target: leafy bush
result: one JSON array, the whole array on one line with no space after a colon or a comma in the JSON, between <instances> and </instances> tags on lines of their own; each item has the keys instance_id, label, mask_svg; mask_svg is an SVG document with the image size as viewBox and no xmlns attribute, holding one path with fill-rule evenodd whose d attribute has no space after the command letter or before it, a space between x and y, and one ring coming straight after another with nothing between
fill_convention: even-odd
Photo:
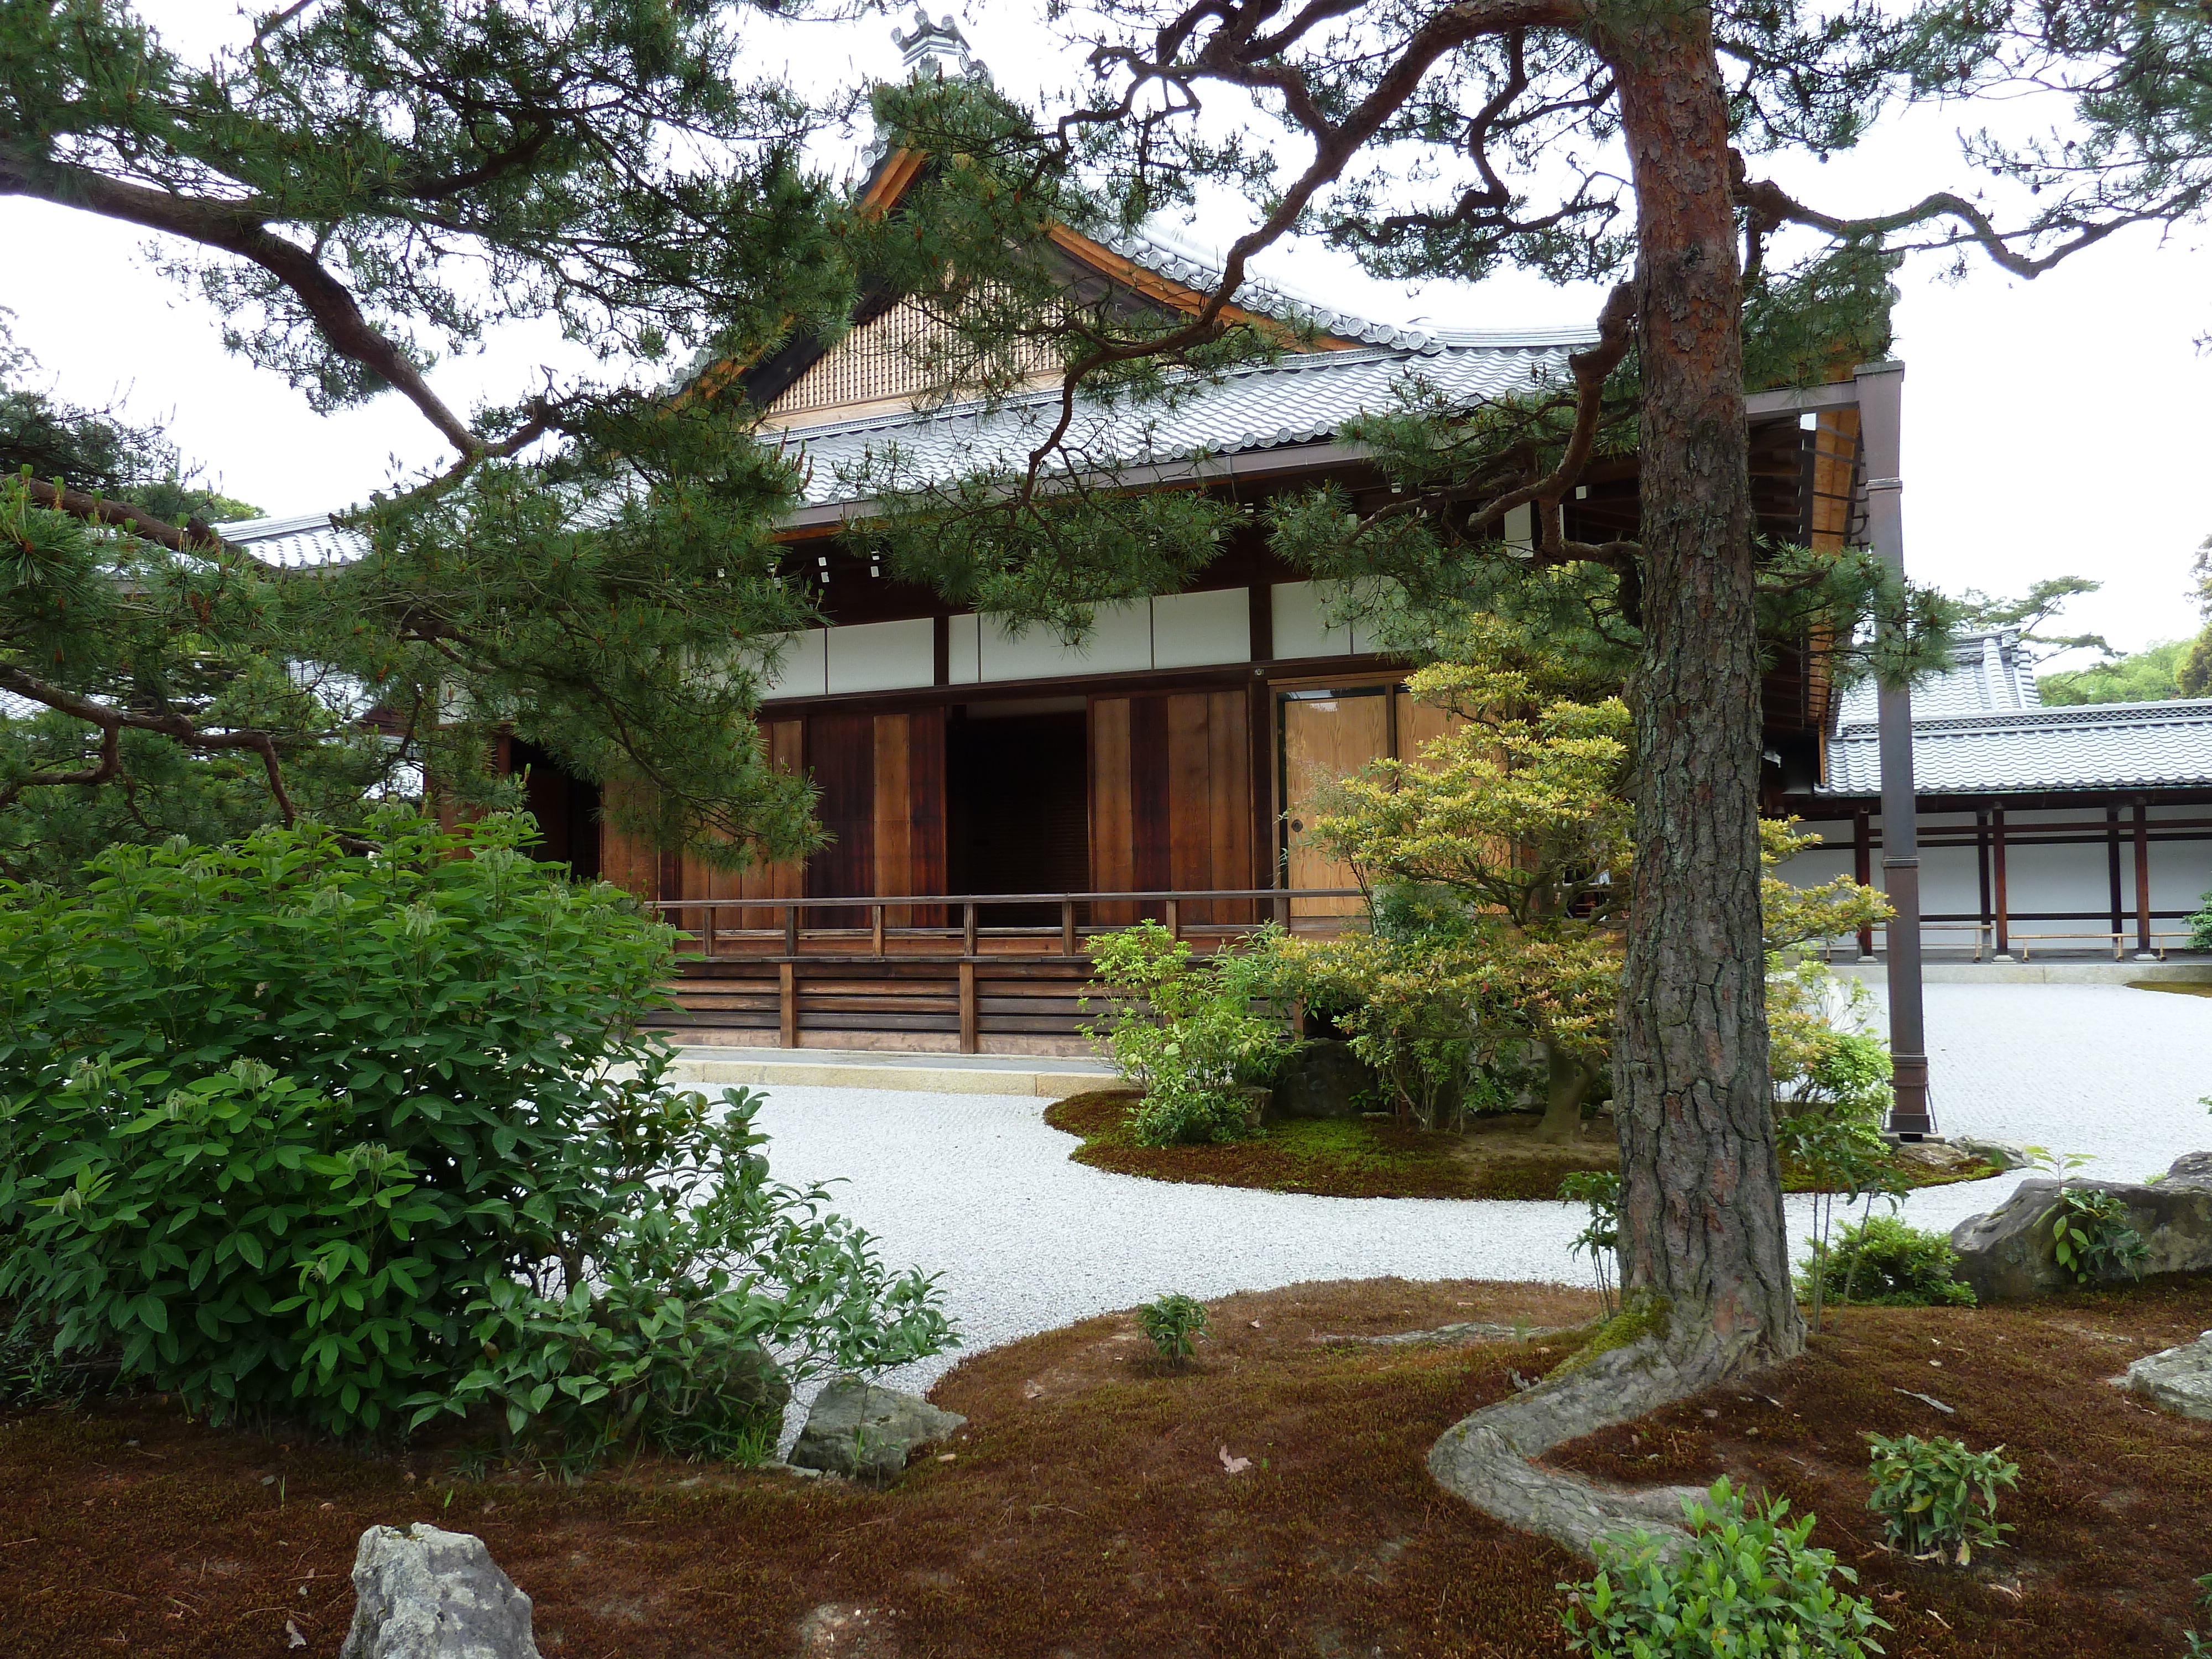
<instances>
[{"instance_id":1,"label":"leafy bush","mask_svg":"<svg viewBox=\"0 0 2212 1659\"><path fill-rule=\"evenodd\" d=\"M1837 1586L1856 1583L1856 1572L1838 1565L1832 1552L1807 1547L1815 1517L1785 1522L1789 1504L1780 1498L1750 1507L1724 1477L1701 1500L1686 1498L1683 1508L1692 1541L1675 1559L1667 1559L1665 1543L1641 1531L1592 1540L1598 1571L1589 1583L1559 1586L1569 1601L1561 1616L1576 1650L1604 1659L1735 1659L1737 1656L1834 1656L1838 1659L1861 1659L1882 1651L1870 1632L1888 1628L1866 1600Z\"/></svg>"},{"instance_id":2,"label":"leafy bush","mask_svg":"<svg viewBox=\"0 0 2212 1659\"><path fill-rule=\"evenodd\" d=\"M1192 1358L1196 1340L1210 1332L1210 1319L1202 1303L1187 1295L1172 1292L1135 1310L1139 1328L1154 1345L1162 1361L1178 1369Z\"/></svg>"},{"instance_id":3,"label":"leafy bush","mask_svg":"<svg viewBox=\"0 0 2212 1659\"><path fill-rule=\"evenodd\" d=\"M1375 1072L1398 1119L1427 1129L1457 1126L1462 1121L1473 1097L1486 1099L1499 1091L1485 1087L1477 1036L1476 986L1460 943L1452 938L1419 933L1346 933L1340 935L1284 937L1270 946L1275 984L1283 1000L1328 1009L1357 1056Z\"/></svg>"},{"instance_id":4,"label":"leafy bush","mask_svg":"<svg viewBox=\"0 0 2212 1659\"><path fill-rule=\"evenodd\" d=\"M1969 1306L1976 1302L1972 1289L1953 1278L1958 1258L1945 1234L1917 1228L1893 1216L1870 1216L1857 1225L1845 1225L1830 1250L1819 1254L1800 1278L1801 1291L1810 1297L1818 1287L1825 1300L1888 1306Z\"/></svg>"},{"instance_id":5,"label":"leafy bush","mask_svg":"<svg viewBox=\"0 0 2212 1659\"><path fill-rule=\"evenodd\" d=\"M790 1375L902 1363L952 1340L927 1279L885 1274L862 1236L823 1209L823 1194L770 1182L748 1097L730 1093L720 1109L663 1086L672 1052L638 1024L662 1000L670 934L609 885L576 886L526 856L527 820L496 817L453 833L397 816L380 823L377 854L353 854L322 830L265 830L234 848L112 848L79 895L0 887L0 1301L54 1328L57 1355L100 1353L214 1417L294 1411L333 1432L405 1428L441 1413L498 1405L507 1432L592 1446L629 1433L690 1449L779 1407Z\"/></svg>"},{"instance_id":6,"label":"leafy bush","mask_svg":"<svg viewBox=\"0 0 2212 1659\"><path fill-rule=\"evenodd\" d=\"M1867 1437L1873 1454L1869 1508L1885 1516L1889 1543L1917 1560L1949 1559L1962 1566L1969 1563L1973 1545L1998 1546L2008 1526L1995 1522L1996 1486L2015 1487L2019 1468L2002 1459L2002 1446L1983 1453L1972 1452L1959 1440L1939 1437L1925 1441L1909 1434L1892 1439L1869 1433Z\"/></svg>"},{"instance_id":7,"label":"leafy bush","mask_svg":"<svg viewBox=\"0 0 2212 1659\"><path fill-rule=\"evenodd\" d=\"M1106 1022L1085 1027L1085 1033L1146 1095L1133 1109L1132 1127L1139 1143L1152 1146L1233 1139L1246 1131L1247 1103L1236 1091L1269 1080L1297 1046L1284 1019L1252 1012L1265 997L1267 934L1251 951L1221 950L1202 960L1158 922L1147 921L1097 939L1090 951L1109 1004Z\"/></svg>"},{"instance_id":8,"label":"leafy bush","mask_svg":"<svg viewBox=\"0 0 2212 1659\"><path fill-rule=\"evenodd\" d=\"M2140 1264L2149 1255L2148 1243L2130 1224L2128 1205L2118 1195L2100 1188L2064 1187L2047 1215L2051 1224L2055 1261L2082 1285L2092 1285L2122 1271L2139 1276Z\"/></svg>"},{"instance_id":9,"label":"leafy bush","mask_svg":"<svg viewBox=\"0 0 2212 1659\"><path fill-rule=\"evenodd\" d=\"M1862 983L1839 978L1817 960L1785 967L1778 957L1770 957L1767 982L1771 1071L1779 1109L1784 1116L1817 1115L1832 1120L1865 1126L1869 1134L1877 1133L1893 1103L1892 1062L1886 1044L1873 1027L1871 995Z\"/></svg>"},{"instance_id":10,"label":"leafy bush","mask_svg":"<svg viewBox=\"0 0 2212 1659\"><path fill-rule=\"evenodd\" d=\"M1582 1201L1588 1206L1589 1218L1584 1227L1571 1243L1571 1252L1589 1254L1597 1279L1603 1316L1609 1321L1617 1310L1614 1287L1618 1267L1619 1218L1621 1182L1617 1170L1577 1171L1562 1179L1556 1195L1565 1202Z\"/></svg>"}]
</instances>

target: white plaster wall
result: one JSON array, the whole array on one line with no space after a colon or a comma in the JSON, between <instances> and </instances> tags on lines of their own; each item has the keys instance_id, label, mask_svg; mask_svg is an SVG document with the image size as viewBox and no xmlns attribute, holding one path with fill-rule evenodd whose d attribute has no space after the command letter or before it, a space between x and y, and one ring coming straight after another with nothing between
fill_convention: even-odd
<instances>
[{"instance_id":1,"label":"white plaster wall","mask_svg":"<svg viewBox=\"0 0 2212 1659\"><path fill-rule=\"evenodd\" d=\"M826 690L832 694L927 687L934 679L933 626L930 618L921 618L832 628L825 631Z\"/></svg>"},{"instance_id":2,"label":"white plaster wall","mask_svg":"<svg viewBox=\"0 0 2212 1659\"><path fill-rule=\"evenodd\" d=\"M981 618L974 613L953 616L948 619L948 680L952 684L975 684L981 679Z\"/></svg>"},{"instance_id":3,"label":"white plaster wall","mask_svg":"<svg viewBox=\"0 0 2212 1659\"><path fill-rule=\"evenodd\" d=\"M770 643L781 648L780 664L775 670L763 672L763 700L823 695L827 690L827 629L817 629L784 636ZM757 665L770 653L763 653L756 658Z\"/></svg>"},{"instance_id":4,"label":"white plaster wall","mask_svg":"<svg viewBox=\"0 0 2212 1659\"><path fill-rule=\"evenodd\" d=\"M1335 584L1307 582L1273 585L1270 596L1273 652L1277 659L1352 654L1356 649L1353 630L1349 626L1332 627L1326 625L1323 611Z\"/></svg>"},{"instance_id":5,"label":"white plaster wall","mask_svg":"<svg viewBox=\"0 0 2212 1659\"><path fill-rule=\"evenodd\" d=\"M1152 666L1158 669L1250 661L1251 656L1250 595L1246 588L1235 588L1158 597L1152 600Z\"/></svg>"},{"instance_id":6,"label":"white plaster wall","mask_svg":"<svg viewBox=\"0 0 2212 1659\"><path fill-rule=\"evenodd\" d=\"M1031 627L1015 634L994 617L982 619L979 678L986 682L1060 677L1146 669L1152 666L1152 617L1149 604L1140 601L1097 608L1094 629L1080 648L1070 648L1049 629Z\"/></svg>"},{"instance_id":7,"label":"white plaster wall","mask_svg":"<svg viewBox=\"0 0 2212 1659\"><path fill-rule=\"evenodd\" d=\"M2040 845L2008 839L2007 846L2008 909L2014 917L2052 911L2088 912L2096 919L2042 923L2021 920L2014 932L2103 932L2111 906L2109 853L2104 841ZM2152 842L2149 847L2153 910L2194 910L2212 885L2212 842ZM1922 904L1925 913L1975 915L1981 906L1976 850L1971 844L1933 847L1922 847ZM1802 823L1800 831L1822 834L1829 845L1802 853L1778 872L1796 885L1812 885L1851 871L1850 822L1837 820ZM2007 826L2063 823L2102 823L2102 807L2008 812ZM2123 915L2131 928L2136 901L2132 815L2122 814L2121 869ZM2180 806L2153 808L2151 821L2212 817L2212 808ZM1972 814L1929 814L1921 824L1972 824ZM1883 884L1877 851L1873 874L1876 886ZM2163 932L2177 925L2169 919L2155 924Z\"/></svg>"}]
</instances>

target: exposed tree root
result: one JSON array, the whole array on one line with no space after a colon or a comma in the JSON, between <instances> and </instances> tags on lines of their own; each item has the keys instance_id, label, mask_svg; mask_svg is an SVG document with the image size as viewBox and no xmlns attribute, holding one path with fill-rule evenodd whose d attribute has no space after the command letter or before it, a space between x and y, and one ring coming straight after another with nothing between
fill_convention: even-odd
<instances>
[{"instance_id":1,"label":"exposed tree root","mask_svg":"<svg viewBox=\"0 0 2212 1659\"><path fill-rule=\"evenodd\" d=\"M1536 1468L1535 1460L1571 1440L1627 1422L1703 1389L1742 1367L1754 1340L1729 1346L1703 1329L1690 1341L1670 1340L1663 1315L1632 1310L1601 1329L1590 1347L1528 1391L1478 1410L1449 1428L1433 1446L1426 1462L1438 1483L1485 1513L1520 1529L1538 1533L1585 1555L1599 1534L1638 1528L1677 1547L1688 1538L1679 1524L1684 1496L1702 1495L1703 1488L1667 1487L1626 1489L1601 1486L1568 1474Z\"/></svg>"}]
</instances>

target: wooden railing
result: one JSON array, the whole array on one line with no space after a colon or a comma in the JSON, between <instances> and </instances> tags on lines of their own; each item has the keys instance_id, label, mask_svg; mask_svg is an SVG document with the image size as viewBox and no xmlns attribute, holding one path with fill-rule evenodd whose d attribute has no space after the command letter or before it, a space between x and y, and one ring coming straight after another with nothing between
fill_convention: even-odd
<instances>
[{"instance_id":1,"label":"wooden railing","mask_svg":"<svg viewBox=\"0 0 2212 1659\"><path fill-rule=\"evenodd\" d=\"M1300 917L1297 907L1310 902L1363 899L1358 888L1151 890L1080 893L860 896L837 897L701 898L656 900L654 907L678 926L690 955L867 959L939 954L971 958L985 955L1036 955L1036 944L1057 939L1061 957L1081 957L1081 940L1131 924L1082 919L1104 907L1139 913L1151 908L1175 937L1217 939L1250 933L1263 922L1188 920L1190 907L1248 906L1288 927L1300 921L1333 921L1334 915ZM1058 926L984 926L987 909L1056 908ZM867 926L809 926L807 912L866 911ZM958 914L957 925L914 926L914 912ZM773 913L774 927L742 926L746 913ZM1030 941L1026 949L986 951L987 941ZM803 950L808 945L851 945L845 951ZM908 921L890 925L891 912L907 913ZM737 911L741 926L726 926L724 916ZM930 953L927 946L941 942L946 950Z\"/></svg>"},{"instance_id":2,"label":"wooden railing","mask_svg":"<svg viewBox=\"0 0 2212 1659\"><path fill-rule=\"evenodd\" d=\"M1362 896L1356 888L1152 890L1085 893L872 895L836 897L666 899L654 907L681 930L673 1026L714 1042L770 1042L784 1048L935 1048L947 1052L1082 1053L1095 981L1084 943L1149 914L1199 949L1217 948L1273 921L1316 932L1342 924ZM1030 913L1019 925L990 925L992 914L1019 906ZM842 925L815 925L808 918L827 915Z\"/></svg>"}]
</instances>

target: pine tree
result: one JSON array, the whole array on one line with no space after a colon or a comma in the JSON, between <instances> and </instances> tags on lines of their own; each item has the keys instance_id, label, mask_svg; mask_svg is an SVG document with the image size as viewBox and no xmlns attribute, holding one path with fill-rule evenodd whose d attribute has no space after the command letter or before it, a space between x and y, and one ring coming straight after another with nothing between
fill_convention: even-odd
<instances>
[{"instance_id":1,"label":"pine tree","mask_svg":"<svg viewBox=\"0 0 2212 1659\"><path fill-rule=\"evenodd\" d=\"M451 799L497 799L486 764L495 734L510 731L608 790L612 814L635 830L726 860L804 851L814 837L805 786L767 767L754 737L757 653L815 617L810 592L787 577L770 532L798 488L793 470L760 446L735 386L699 384L671 396L693 353L746 359L799 330L841 327L854 292L836 191L800 160L815 114L776 82L750 79L725 13L653 0L335 0L267 10L234 46L197 64L173 54L123 0L35 0L0 13L0 191L150 231L173 274L220 308L228 345L327 411L384 394L404 398L452 447L447 470L349 515L371 550L342 569L279 570L223 541L182 495L166 518L82 448L19 447L28 472L1 485L0 689L52 713L0 725L0 811L137 788L212 757L250 757L263 793L234 798L218 821L346 811L349 787L308 787L319 760L346 750L362 786L426 767ZM533 384L466 416L436 391L435 363L504 323L548 319L599 353L599 374Z\"/></svg>"},{"instance_id":2,"label":"pine tree","mask_svg":"<svg viewBox=\"0 0 2212 1659\"><path fill-rule=\"evenodd\" d=\"M1000 597L1049 616L1060 546L1100 546L1133 498L1069 484L1099 470L1073 442L1079 386L1102 380L1109 392L1297 343L1237 311L1253 258L1294 232L1322 235L1392 277L1478 279L1505 265L1614 284L1571 382L1469 410L1418 407L1376 424L1397 495L1368 513L1327 495L1278 511L1278 544L1322 569L1333 547L1365 556L1368 568L1443 597L1504 559L1579 586L1632 641L1637 857L1613 1068L1625 1179L1619 1244L1628 1310L1580 1370L1455 1430L1431 1459L1441 1479L1501 1515L1577 1543L1621 1517L1593 1495L1530 1474L1521 1456L1802 1348L1771 1122L1759 919L1759 619L1763 607L1815 589L1882 608L1909 642L1909 600L1847 556L1824 562L1754 547L1744 398L1747 385L1823 377L1887 347L1881 284L1897 258L1931 251L2031 278L2129 224L2198 218L2212 199L2212 21L2197 3L1933 3L1911 10L1643 0L1106 0L1090 13L1097 94L1030 134L1002 113L909 111L908 141L963 162L942 170L927 223L991 222L956 262L945 314L967 314L971 356L1050 337L1066 371L1060 419L1026 458L952 488L911 489L885 539L946 569L968 556ZM1192 204L1201 185L1244 188L1254 218L1195 312L1171 318L1039 295L1045 271L1016 218L1079 172L1098 191L1108 223ZM1953 179L1882 215L1838 216L1759 175L1762 157L1843 152L1900 107L2045 88L2072 99L2074 137L2014 147L1973 139ZM1560 507L1601 447L1638 455L1642 520L1633 537L1595 545L1568 538ZM1507 514L1533 512L1534 550L1504 545ZM1978 174L2008 209L1956 186Z\"/></svg>"}]
</instances>

